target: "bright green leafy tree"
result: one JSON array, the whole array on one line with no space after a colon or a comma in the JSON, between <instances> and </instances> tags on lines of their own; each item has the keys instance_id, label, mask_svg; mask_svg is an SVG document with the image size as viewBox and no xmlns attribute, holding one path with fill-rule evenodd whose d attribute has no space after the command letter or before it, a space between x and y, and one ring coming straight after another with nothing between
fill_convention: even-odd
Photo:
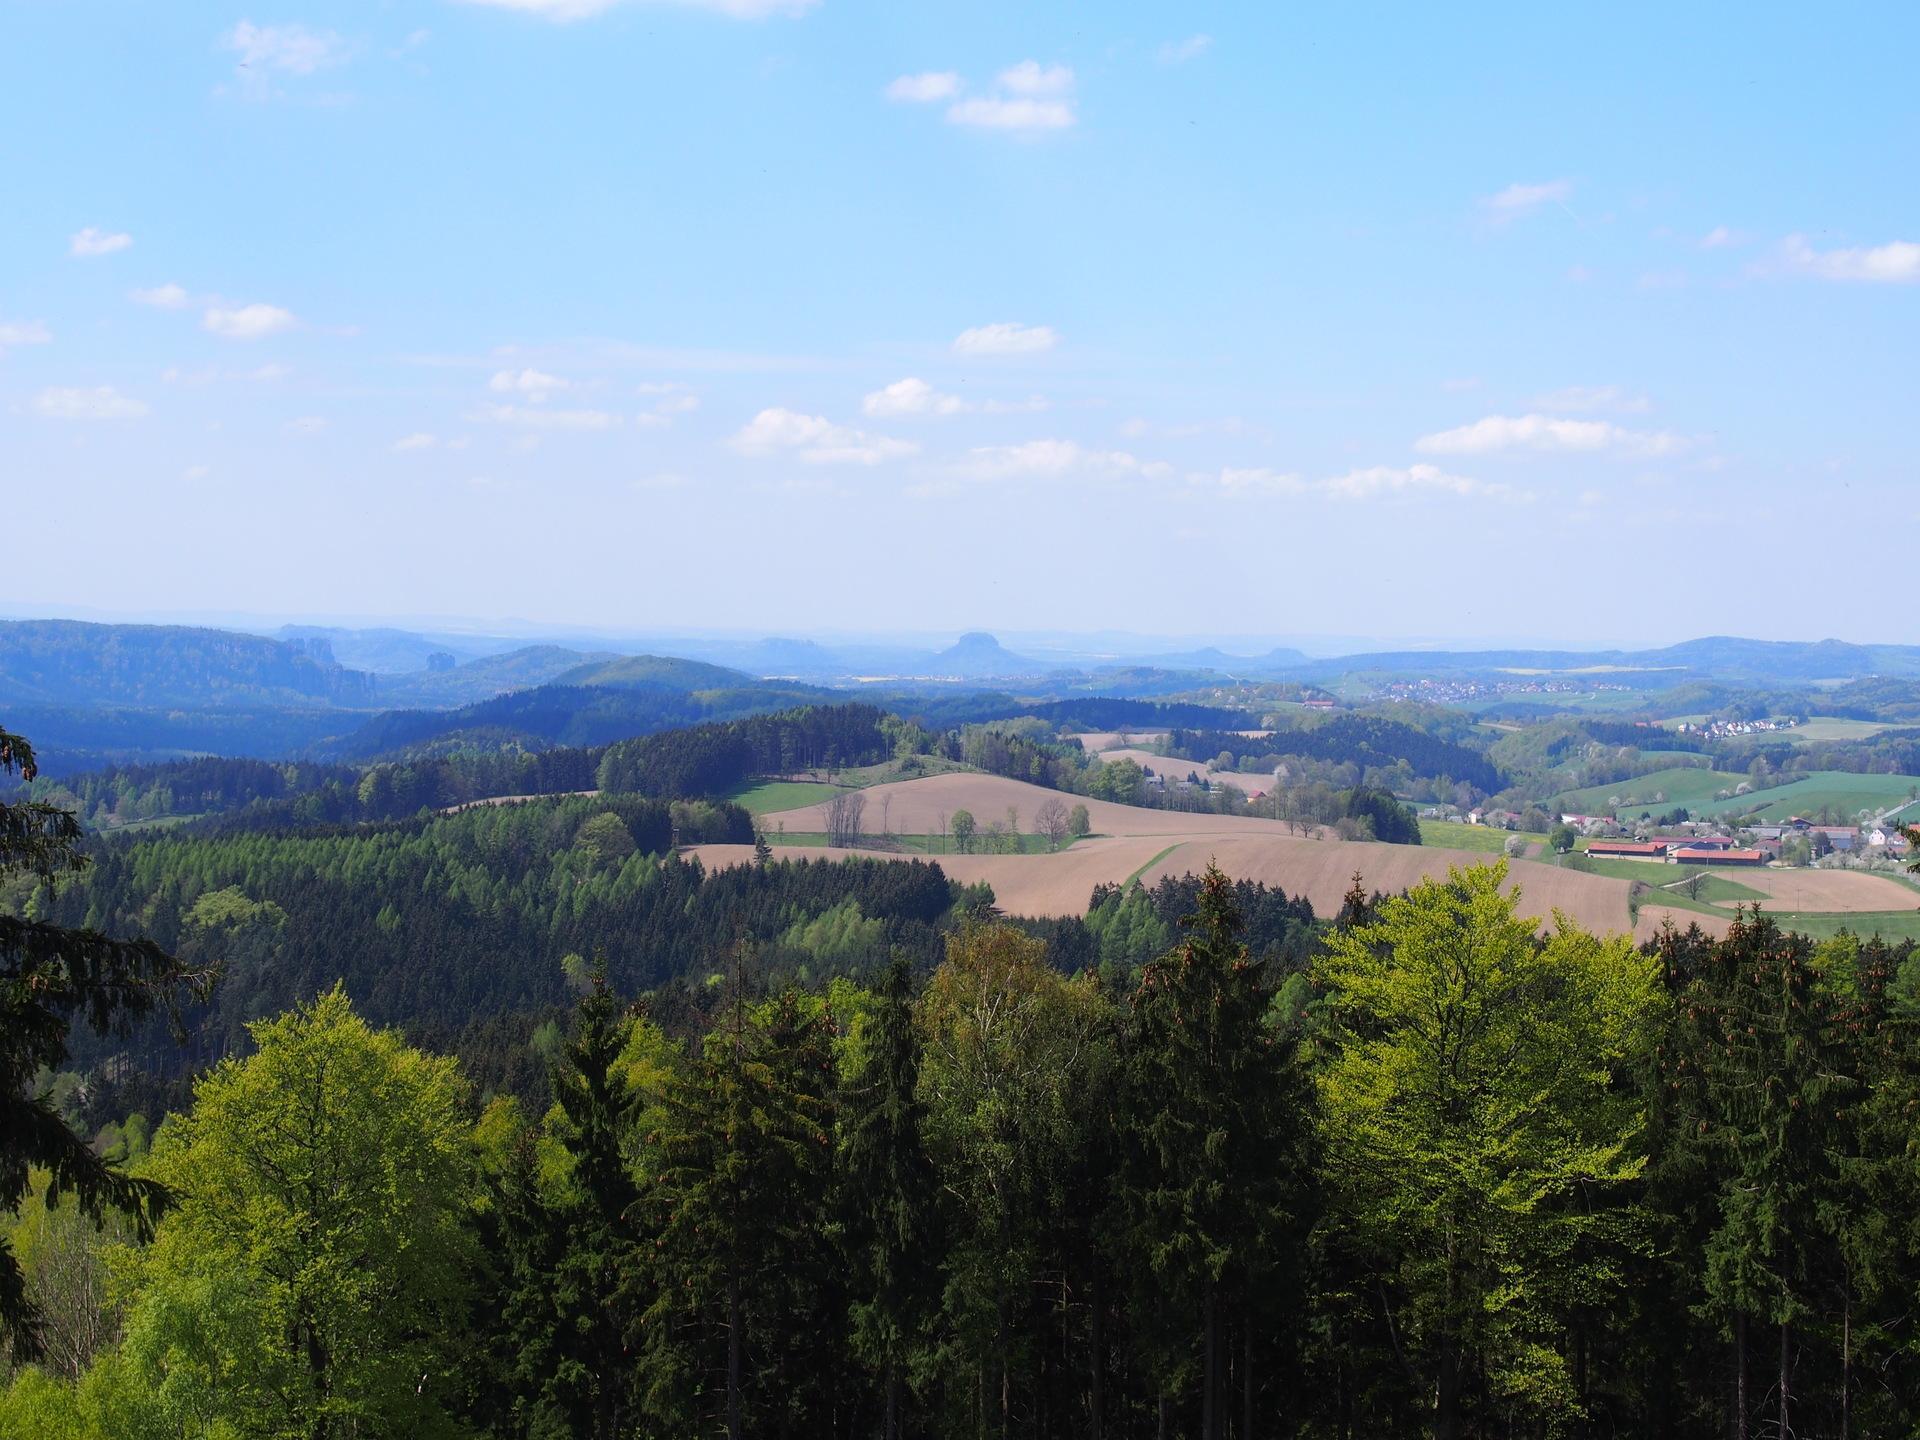
<instances>
[{"instance_id":1,"label":"bright green leafy tree","mask_svg":"<svg viewBox=\"0 0 1920 1440\"><path fill-rule=\"evenodd\" d=\"M224 1422L241 1434L312 1437L453 1433L449 1412L461 1369L474 1187L461 1079L455 1062L410 1048L393 1032L370 1029L338 987L310 1004L251 1027L257 1054L223 1063L197 1084L191 1112L171 1118L156 1138L152 1169L181 1196L140 1267L139 1292L129 1314L125 1353L156 1407L195 1426Z\"/></svg>"},{"instance_id":2,"label":"bright green leafy tree","mask_svg":"<svg viewBox=\"0 0 1920 1440\"><path fill-rule=\"evenodd\" d=\"M1620 940L1605 943L1564 924L1543 942L1502 889L1506 867L1459 869L1379 904L1376 918L1333 935L1316 969L1335 1018L1319 1078L1334 1217L1375 1258L1412 1393L1432 1396L1432 1431L1443 1440L1465 1433L1478 1413L1566 1414L1578 1408L1562 1344L1566 1331L1564 1270L1579 1264L1598 1224L1617 1225L1612 1210L1582 1202L1629 1185L1641 1171L1639 1107L1616 1078L1631 1059L1652 995L1652 963Z\"/></svg>"}]
</instances>

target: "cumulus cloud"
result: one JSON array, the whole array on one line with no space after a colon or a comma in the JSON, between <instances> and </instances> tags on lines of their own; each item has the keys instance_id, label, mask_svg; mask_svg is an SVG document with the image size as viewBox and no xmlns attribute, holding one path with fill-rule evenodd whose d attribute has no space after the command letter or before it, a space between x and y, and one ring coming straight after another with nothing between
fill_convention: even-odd
<instances>
[{"instance_id":1,"label":"cumulus cloud","mask_svg":"<svg viewBox=\"0 0 1920 1440\"><path fill-rule=\"evenodd\" d=\"M1072 101L1023 97L1011 98L991 96L970 98L958 102L947 110L947 118L952 123L977 128L1028 132L1069 128L1077 122Z\"/></svg>"},{"instance_id":2,"label":"cumulus cloud","mask_svg":"<svg viewBox=\"0 0 1920 1440\"><path fill-rule=\"evenodd\" d=\"M530 368L524 368L518 371L498 371L489 380L489 389L497 393L520 394L541 402L554 392L572 388L571 381Z\"/></svg>"},{"instance_id":3,"label":"cumulus cloud","mask_svg":"<svg viewBox=\"0 0 1920 1440\"><path fill-rule=\"evenodd\" d=\"M1043 352L1054 348L1059 339L1058 333L1048 326L1031 326L1016 322L998 322L964 330L952 343L954 353L966 355L999 355Z\"/></svg>"},{"instance_id":4,"label":"cumulus cloud","mask_svg":"<svg viewBox=\"0 0 1920 1440\"><path fill-rule=\"evenodd\" d=\"M137 288L129 292L129 297L134 303L158 309L175 310L186 308L192 301L186 289L177 284L169 282L155 287L147 288Z\"/></svg>"},{"instance_id":5,"label":"cumulus cloud","mask_svg":"<svg viewBox=\"0 0 1920 1440\"><path fill-rule=\"evenodd\" d=\"M1701 237L1698 243L1700 249L1713 249L1730 247L1743 243L1744 237L1722 224L1713 228Z\"/></svg>"},{"instance_id":6,"label":"cumulus cloud","mask_svg":"<svg viewBox=\"0 0 1920 1440\"><path fill-rule=\"evenodd\" d=\"M1211 47L1212 41L1208 34L1197 33L1183 40L1166 42L1159 47L1157 58L1161 64L1181 64L1200 57Z\"/></svg>"},{"instance_id":7,"label":"cumulus cloud","mask_svg":"<svg viewBox=\"0 0 1920 1440\"><path fill-rule=\"evenodd\" d=\"M919 451L916 444L839 425L821 417L777 407L762 410L727 442L740 454L761 458L790 453L808 464L849 464L872 465L909 456Z\"/></svg>"},{"instance_id":8,"label":"cumulus cloud","mask_svg":"<svg viewBox=\"0 0 1920 1440\"><path fill-rule=\"evenodd\" d=\"M999 84L1005 89L1019 95L1034 96L1059 96L1071 93L1075 78L1072 68L1061 64L1042 66L1039 62L1029 59L1003 70L998 77Z\"/></svg>"},{"instance_id":9,"label":"cumulus cloud","mask_svg":"<svg viewBox=\"0 0 1920 1440\"><path fill-rule=\"evenodd\" d=\"M1433 465L1417 464L1404 468L1378 466L1355 470L1321 482L1318 488L1332 499L1362 501L1383 496L1395 496L1430 492L1470 498L1517 500L1528 497L1510 486L1450 474Z\"/></svg>"},{"instance_id":10,"label":"cumulus cloud","mask_svg":"<svg viewBox=\"0 0 1920 1440\"><path fill-rule=\"evenodd\" d=\"M1539 452L1611 454L1635 458L1651 458L1672 454L1685 447L1684 439L1671 433L1632 431L1604 421L1567 419L1536 414L1515 417L1490 416L1470 424L1422 437L1414 447L1423 453L1459 455L1488 454L1517 450Z\"/></svg>"},{"instance_id":11,"label":"cumulus cloud","mask_svg":"<svg viewBox=\"0 0 1920 1440\"><path fill-rule=\"evenodd\" d=\"M90 388L46 388L33 397L32 406L36 412L46 418L71 421L110 421L140 418L150 413L146 402L123 395L110 385Z\"/></svg>"},{"instance_id":12,"label":"cumulus cloud","mask_svg":"<svg viewBox=\"0 0 1920 1440\"><path fill-rule=\"evenodd\" d=\"M1538 397L1534 402L1540 409L1558 412L1582 412L1609 411L1617 413L1644 413L1652 407L1646 396L1632 393L1616 385L1600 386L1568 386Z\"/></svg>"},{"instance_id":13,"label":"cumulus cloud","mask_svg":"<svg viewBox=\"0 0 1920 1440\"><path fill-rule=\"evenodd\" d=\"M1551 203L1564 204L1572 192L1572 183L1564 178L1538 183L1515 183L1484 199L1483 206L1498 221L1510 220L1529 214L1543 206Z\"/></svg>"},{"instance_id":14,"label":"cumulus cloud","mask_svg":"<svg viewBox=\"0 0 1920 1440\"><path fill-rule=\"evenodd\" d=\"M414 432L395 441L390 448L397 453L407 453L433 449L439 442L434 434L426 432Z\"/></svg>"},{"instance_id":15,"label":"cumulus cloud","mask_svg":"<svg viewBox=\"0 0 1920 1440\"><path fill-rule=\"evenodd\" d=\"M1815 250L1803 235L1792 235L1784 242L1783 249L1786 266L1792 270L1829 280L1874 283L1912 283L1920 281L1920 242L1895 241L1876 247Z\"/></svg>"},{"instance_id":16,"label":"cumulus cloud","mask_svg":"<svg viewBox=\"0 0 1920 1440\"><path fill-rule=\"evenodd\" d=\"M479 413L479 418L501 424L539 430L590 432L618 428L622 423L622 417L611 412L593 409L559 409L540 406L528 407L508 403L485 406Z\"/></svg>"},{"instance_id":17,"label":"cumulus cloud","mask_svg":"<svg viewBox=\"0 0 1920 1440\"><path fill-rule=\"evenodd\" d=\"M956 72L944 71L901 75L890 83L884 90L885 97L896 102L917 103L930 103L954 98L959 94L962 82Z\"/></svg>"},{"instance_id":18,"label":"cumulus cloud","mask_svg":"<svg viewBox=\"0 0 1920 1440\"><path fill-rule=\"evenodd\" d=\"M978 480L1051 479L1077 474L1163 478L1173 473L1170 466L1158 461L1144 461L1128 452L1088 449L1071 440L1041 439L1014 445L973 448L955 468L958 474Z\"/></svg>"},{"instance_id":19,"label":"cumulus cloud","mask_svg":"<svg viewBox=\"0 0 1920 1440\"><path fill-rule=\"evenodd\" d=\"M133 244L133 236L124 232L107 232L94 227L85 227L70 237L69 255L80 258L91 258L109 255L125 250Z\"/></svg>"},{"instance_id":20,"label":"cumulus cloud","mask_svg":"<svg viewBox=\"0 0 1920 1440\"><path fill-rule=\"evenodd\" d=\"M233 307L215 306L205 310L202 323L204 329L223 338L244 341L258 340L294 327L296 320L292 313L281 307L260 303Z\"/></svg>"},{"instance_id":21,"label":"cumulus cloud","mask_svg":"<svg viewBox=\"0 0 1920 1440\"><path fill-rule=\"evenodd\" d=\"M221 39L222 47L237 54L236 68L251 72L245 77L251 89L264 90L268 71L294 76L306 76L343 63L351 53L348 45L336 32L312 29L296 23L261 25L243 19Z\"/></svg>"},{"instance_id":22,"label":"cumulus cloud","mask_svg":"<svg viewBox=\"0 0 1920 1440\"><path fill-rule=\"evenodd\" d=\"M960 397L939 392L926 382L909 376L864 396L862 411L870 417L881 418L900 416L943 416L961 413L972 407Z\"/></svg>"},{"instance_id":23,"label":"cumulus cloud","mask_svg":"<svg viewBox=\"0 0 1920 1440\"><path fill-rule=\"evenodd\" d=\"M52 333L44 323L39 321L0 321L0 354L13 347L50 343L53 338Z\"/></svg>"},{"instance_id":24,"label":"cumulus cloud","mask_svg":"<svg viewBox=\"0 0 1920 1440\"><path fill-rule=\"evenodd\" d=\"M1030 58L1009 67L998 74L996 93L958 100L945 111L948 122L978 128L1020 132L1034 132L1072 127L1077 119L1073 95L1075 79L1074 70L1063 64L1044 65Z\"/></svg>"},{"instance_id":25,"label":"cumulus cloud","mask_svg":"<svg viewBox=\"0 0 1920 1440\"><path fill-rule=\"evenodd\" d=\"M557 23L567 23L593 18L614 8L623 0L464 0L464 3L519 12ZM800 16L815 8L820 0L657 0L657 3L672 3L737 19L760 19L776 16Z\"/></svg>"}]
</instances>

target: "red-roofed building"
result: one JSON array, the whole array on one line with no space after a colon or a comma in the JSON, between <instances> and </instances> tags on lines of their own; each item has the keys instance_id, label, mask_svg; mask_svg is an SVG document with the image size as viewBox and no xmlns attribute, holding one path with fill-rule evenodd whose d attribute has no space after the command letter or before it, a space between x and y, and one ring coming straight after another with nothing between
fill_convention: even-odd
<instances>
[{"instance_id":1,"label":"red-roofed building","mask_svg":"<svg viewBox=\"0 0 1920 1440\"><path fill-rule=\"evenodd\" d=\"M1767 863L1767 856L1763 851L1756 849L1711 849L1681 848L1672 852L1672 859L1679 864L1742 866L1761 866Z\"/></svg>"},{"instance_id":2,"label":"red-roofed building","mask_svg":"<svg viewBox=\"0 0 1920 1440\"><path fill-rule=\"evenodd\" d=\"M1590 842L1585 853L1598 858L1625 858L1649 860L1665 860L1668 850L1667 842L1656 841L1640 842L1626 841L1596 840Z\"/></svg>"}]
</instances>

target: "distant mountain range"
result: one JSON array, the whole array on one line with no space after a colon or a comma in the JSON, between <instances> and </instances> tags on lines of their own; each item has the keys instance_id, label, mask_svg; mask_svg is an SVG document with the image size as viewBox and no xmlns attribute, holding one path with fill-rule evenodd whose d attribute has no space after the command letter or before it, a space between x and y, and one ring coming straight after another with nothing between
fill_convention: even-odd
<instances>
[{"instance_id":1,"label":"distant mountain range","mask_svg":"<svg viewBox=\"0 0 1920 1440\"><path fill-rule=\"evenodd\" d=\"M213 748L229 754L378 753L470 732L540 743L591 743L626 726L649 728L843 692L888 693L928 704L972 686L1030 702L1093 695L1146 698L1205 690L1236 679L1329 684L1341 678L1585 678L1652 692L1697 683L1799 689L1871 677L1920 680L1920 647L1706 637L1656 649L1593 651L1526 649L1380 652L1318 659L1285 647L1241 657L1212 646L1120 661L1015 653L988 632L967 632L946 648L827 644L805 639L695 641L647 655L558 643L375 629L286 628L276 637L195 627L30 620L0 622L0 725L37 725L35 739L72 765L161 757Z\"/></svg>"}]
</instances>

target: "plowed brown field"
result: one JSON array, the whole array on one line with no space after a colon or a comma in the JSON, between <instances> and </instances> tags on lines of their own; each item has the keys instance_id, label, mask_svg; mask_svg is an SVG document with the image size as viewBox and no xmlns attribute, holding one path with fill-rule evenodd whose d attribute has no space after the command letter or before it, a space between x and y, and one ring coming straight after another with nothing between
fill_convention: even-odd
<instances>
[{"instance_id":1,"label":"plowed brown field","mask_svg":"<svg viewBox=\"0 0 1920 1440\"><path fill-rule=\"evenodd\" d=\"M1003 911L1022 916L1081 915L1095 884L1123 882L1137 873L1149 883L1166 874L1199 873L1211 859L1236 878L1256 879L1309 898L1319 914L1334 914L1357 872L1367 889L1393 893L1452 868L1489 862L1486 854L1437 848L1345 842L1297 837L1276 821L1148 809L1060 795L1068 804L1086 803L1096 835L1054 855L934 855L945 871L962 882L987 881ZM968 809L980 824L1004 819L1008 805L1018 811L1021 829L1030 831L1037 806L1058 793L1001 777L952 773L869 789L866 815L875 816L881 795L892 794L890 824L897 834L932 834L959 809ZM1557 908L1583 927L1608 934L1629 929L1626 882L1519 860L1511 865L1511 884L1520 890L1522 911L1547 923ZM812 806L763 817L796 833L825 831L824 807ZM749 846L709 846L698 851L710 866L741 863L752 854ZM815 858L871 852L776 846L776 854Z\"/></svg>"},{"instance_id":2,"label":"plowed brown field","mask_svg":"<svg viewBox=\"0 0 1920 1440\"><path fill-rule=\"evenodd\" d=\"M1880 912L1920 908L1920 893L1892 878L1856 871L1802 869L1779 870L1738 867L1713 872L1723 878L1763 893L1771 902L1764 908L1790 912L1818 912L1839 913ZM1735 908L1729 901L1722 908Z\"/></svg>"}]
</instances>

